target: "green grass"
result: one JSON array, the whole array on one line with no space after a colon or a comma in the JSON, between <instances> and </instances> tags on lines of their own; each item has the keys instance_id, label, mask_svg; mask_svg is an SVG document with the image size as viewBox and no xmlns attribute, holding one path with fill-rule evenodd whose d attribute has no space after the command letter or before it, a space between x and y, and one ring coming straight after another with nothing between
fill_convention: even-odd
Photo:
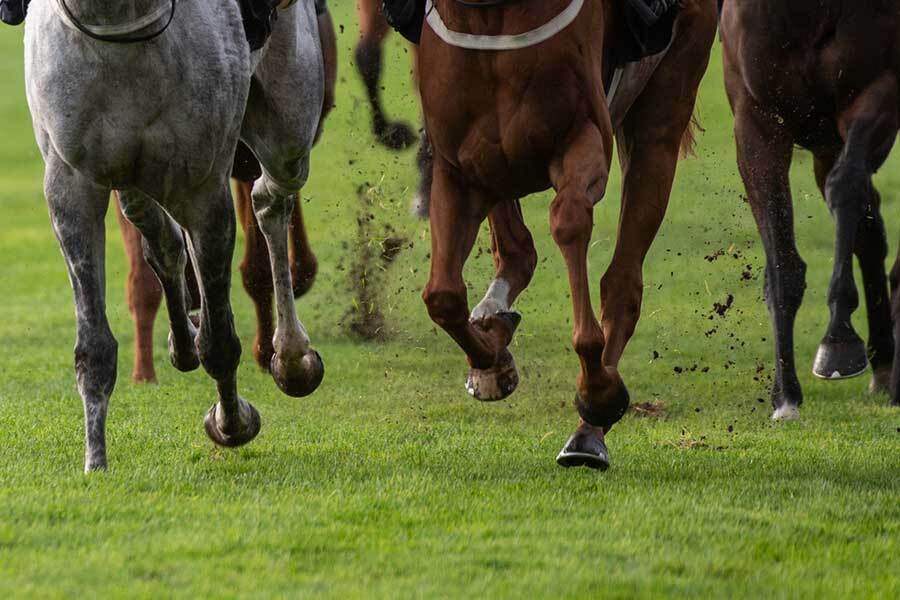
<instances>
[{"instance_id":1,"label":"green grass","mask_svg":"<svg viewBox=\"0 0 900 600\"><path fill-rule=\"evenodd\" d=\"M794 177L800 250L810 265L806 301L797 321L797 348L806 398L802 421L776 425L769 422L768 389L773 357L768 320L761 298L761 251L735 166L730 122L717 53L703 87L698 111L706 130L699 138L699 157L682 163L667 220L647 261L644 316L620 368L635 401L663 403L664 418L626 417L608 438L614 467L606 473L560 470L552 460L576 422L571 403L578 363L570 347L571 312L563 263L547 231L548 195L529 199L525 208L542 256L535 281L517 305L524 318L514 349L524 381L507 402L483 406L464 395L465 358L429 321L419 295L428 271L428 226L407 217L406 204L415 179L413 154L392 155L373 145L360 83L350 65L356 28L349 1L337 8L342 63L337 107L315 157L304 210L322 272L315 288L298 308L327 364L326 381L314 396L301 400L285 398L249 359L253 325L250 303L236 284L233 307L246 354L240 372L240 389L262 412L264 423L259 439L241 451L215 450L202 432L202 417L213 400L213 385L201 372L181 376L166 365L164 317L157 322L158 387L131 384L132 333L123 293L126 268L114 218L110 215L108 249L109 315L120 344L119 379L108 423L111 471L82 476L82 410L72 374L73 307L65 270L47 219L41 192L42 165L34 144L22 86L21 30L0 30L0 120L0 291L0 596L331 596L832 597L897 597L900 591L900 413L866 392L866 378L833 384L814 380L808 369L828 317L824 297L831 265L832 224L813 183L809 156L798 152ZM386 312L394 338L385 344L363 345L345 334L340 322L351 301L346 290L346 246L355 237L358 186L378 187L377 221L396 225L414 244L389 275ZM406 49L395 39L390 43L386 101L391 111L417 120ZM614 174L608 199L598 208L590 270L597 285L614 240L620 182ZM894 157L878 176L888 218L896 214L900 177ZM483 291L492 270L488 253L481 252L467 269L472 299ZM734 293L734 309L710 321L713 304ZM703 260L721 248L741 256ZM864 311L858 311L857 327L865 332Z\"/></svg>"}]
</instances>

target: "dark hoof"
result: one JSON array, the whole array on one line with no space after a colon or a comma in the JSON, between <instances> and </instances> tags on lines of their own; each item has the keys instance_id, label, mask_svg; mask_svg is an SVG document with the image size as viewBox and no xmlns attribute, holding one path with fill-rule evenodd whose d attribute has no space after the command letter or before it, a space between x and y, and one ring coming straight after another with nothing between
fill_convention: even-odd
<instances>
[{"instance_id":1,"label":"dark hoof","mask_svg":"<svg viewBox=\"0 0 900 600\"><path fill-rule=\"evenodd\" d=\"M168 338L168 346L170 362L176 369L182 372L189 372L197 369L200 365L200 361L195 343L192 342L184 347L179 347L175 342L174 337L170 331Z\"/></svg>"},{"instance_id":2,"label":"dark hoof","mask_svg":"<svg viewBox=\"0 0 900 600\"><path fill-rule=\"evenodd\" d=\"M519 383L519 376L512 355L504 349L504 353L499 363L493 367L485 370L471 368L466 383L466 388L469 394L481 401L489 402L503 400L514 392Z\"/></svg>"},{"instance_id":3,"label":"dark hoof","mask_svg":"<svg viewBox=\"0 0 900 600\"><path fill-rule=\"evenodd\" d=\"M828 380L837 380L855 377L865 372L868 363L866 347L863 341L859 337L845 341L823 341L820 345L814 362L813 373L816 377Z\"/></svg>"},{"instance_id":4,"label":"dark hoof","mask_svg":"<svg viewBox=\"0 0 900 600\"><path fill-rule=\"evenodd\" d=\"M377 141L382 145L392 150L403 150L411 146L418 141L418 136L414 130L407 124L402 122L390 122L379 128L375 132Z\"/></svg>"},{"instance_id":5,"label":"dark hoof","mask_svg":"<svg viewBox=\"0 0 900 600\"><path fill-rule=\"evenodd\" d=\"M312 349L293 365L281 360L277 353L273 355L270 366L272 376L279 388L287 395L293 397L304 397L313 393L320 385L324 377L324 364L319 353Z\"/></svg>"},{"instance_id":6,"label":"dark hoof","mask_svg":"<svg viewBox=\"0 0 900 600\"><path fill-rule=\"evenodd\" d=\"M245 425L229 428L228 432L221 430L216 417L218 404L214 404L209 410L205 417L204 426L208 437L216 444L223 447L233 448L247 444L257 436L261 428L261 420L258 411L248 402L241 400L242 407L246 406L247 413Z\"/></svg>"},{"instance_id":7,"label":"dark hoof","mask_svg":"<svg viewBox=\"0 0 900 600\"><path fill-rule=\"evenodd\" d=\"M585 423L581 423L555 459L559 465L566 468L586 466L590 468L605 471L610 467L608 451L602 434L595 428Z\"/></svg>"}]
</instances>

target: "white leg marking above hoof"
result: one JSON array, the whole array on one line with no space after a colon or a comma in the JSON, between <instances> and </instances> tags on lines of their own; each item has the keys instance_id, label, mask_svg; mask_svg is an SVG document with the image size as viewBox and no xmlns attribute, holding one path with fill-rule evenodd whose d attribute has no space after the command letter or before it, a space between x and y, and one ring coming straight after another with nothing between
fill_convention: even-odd
<instances>
[{"instance_id":1,"label":"white leg marking above hoof","mask_svg":"<svg viewBox=\"0 0 900 600\"><path fill-rule=\"evenodd\" d=\"M798 420L800 417L799 407L789 404L785 404L775 410L772 415L771 419L775 421L783 421Z\"/></svg>"},{"instance_id":2,"label":"white leg marking above hoof","mask_svg":"<svg viewBox=\"0 0 900 600\"><path fill-rule=\"evenodd\" d=\"M471 312L470 320L475 321L503 312L510 311L509 300L510 284L501 277L492 281L484 297L481 301Z\"/></svg>"}]
</instances>

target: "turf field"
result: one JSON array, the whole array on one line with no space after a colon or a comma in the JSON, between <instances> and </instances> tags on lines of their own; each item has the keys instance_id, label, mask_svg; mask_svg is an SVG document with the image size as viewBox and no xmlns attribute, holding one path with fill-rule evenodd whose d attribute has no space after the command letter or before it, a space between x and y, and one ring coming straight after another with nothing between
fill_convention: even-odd
<instances>
[{"instance_id":1,"label":"turf field","mask_svg":"<svg viewBox=\"0 0 900 600\"><path fill-rule=\"evenodd\" d=\"M316 394L302 401L284 397L249 357L254 325L250 303L236 281L233 300L244 351L239 388L262 411L263 432L251 446L234 452L215 449L203 433L202 418L215 397L212 383L201 371L183 376L166 365L164 317L156 322L159 385L131 384L132 329L123 293L126 268L115 218L109 213L108 262L109 316L120 344L119 380L108 420L110 472L82 475L82 408L73 377L74 318L71 292L42 198L42 168L24 99L21 30L0 29L0 498L0 596L63 597L265 597L276 596L475 597L900 597L900 412L866 392L868 377L835 384L814 380L809 369L828 316L825 297L831 265L832 221L814 186L810 156L798 152L793 177L800 249L809 266L807 299L798 317L797 351L806 398L800 422L772 424L767 394L773 359L769 323L762 300L762 254L735 167L731 117L725 102L718 49L701 91L698 157L682 162L666 223L648 259L643 317L620 369L635 401L652 405L626 417L608 438L614 467L606 473L559 469L552 460L577 421L571 403L579 363L570 348L571 310L563 262L548 233L548 195L528 199L524 209L541 254L535 281L516 306L524 318L513 348L523 381L515 395L504 403L481 405L464 394L465 359L448 337L432 325L419 296L428 272L428 226L408 216L407 205L415 180L413 152L393 155L374 145L361 85L351 65L356 26L351 2L334 2L341 56L338 105L314 154L311 180L303 192L308 228L321 267L316 286L297 306L327 364L326 381ZM375 345L358 342L342 325L353 308L348 277L356 243L360 188L368 195L377 235L389 223L411 243L385 275L384 306L390 340ZM416 122L419 113L410 87L408 50L395 38L389 45L385 91L388 110ZM590 260L595 296L614 241L620 181L616 173L598 211ZM900 164L895 156L878 177L892 238L896 239ZM473 301L482 294L493 268L484 234L466 272ZM866 331L864 310L859 310L856 328ZM714 311L734 298L724 317Z\"/></svg>"}]
</instances>

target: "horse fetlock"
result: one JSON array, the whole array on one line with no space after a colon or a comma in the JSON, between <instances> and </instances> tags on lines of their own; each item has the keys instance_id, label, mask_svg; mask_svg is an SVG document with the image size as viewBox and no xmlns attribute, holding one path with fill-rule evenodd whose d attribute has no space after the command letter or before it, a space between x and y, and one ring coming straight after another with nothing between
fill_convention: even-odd
<instances>
[{"instance_id":1,"label":"horse fetlock","mask_svg":"<svg viewBox=\"0 0 900 600\"><path fill-rule=\"evenodd\" d=\"M204 428L209 438L219 446L232 448L241 446L253 440L258 434L261 428L261 419L259 413L252 405L241 398L238 398L237 410L228 414L219 403L213 405L208 412L204 421Z\"/></svg>"},{"instance_id":2,"label":"horse fetlock","mask_svg":"<svg viewBox=\"0 0 900 600\"><path fill-rule=\"evenodd\" d=\"M590 385L585 384L583 376L579 381L578 391L575 398L575 406L581 418L590 425L601 428L607 432L623 417L630 404L630 395L616 368L604 367L606 376L601 383Z\"/></svg>"}]
</instances>

